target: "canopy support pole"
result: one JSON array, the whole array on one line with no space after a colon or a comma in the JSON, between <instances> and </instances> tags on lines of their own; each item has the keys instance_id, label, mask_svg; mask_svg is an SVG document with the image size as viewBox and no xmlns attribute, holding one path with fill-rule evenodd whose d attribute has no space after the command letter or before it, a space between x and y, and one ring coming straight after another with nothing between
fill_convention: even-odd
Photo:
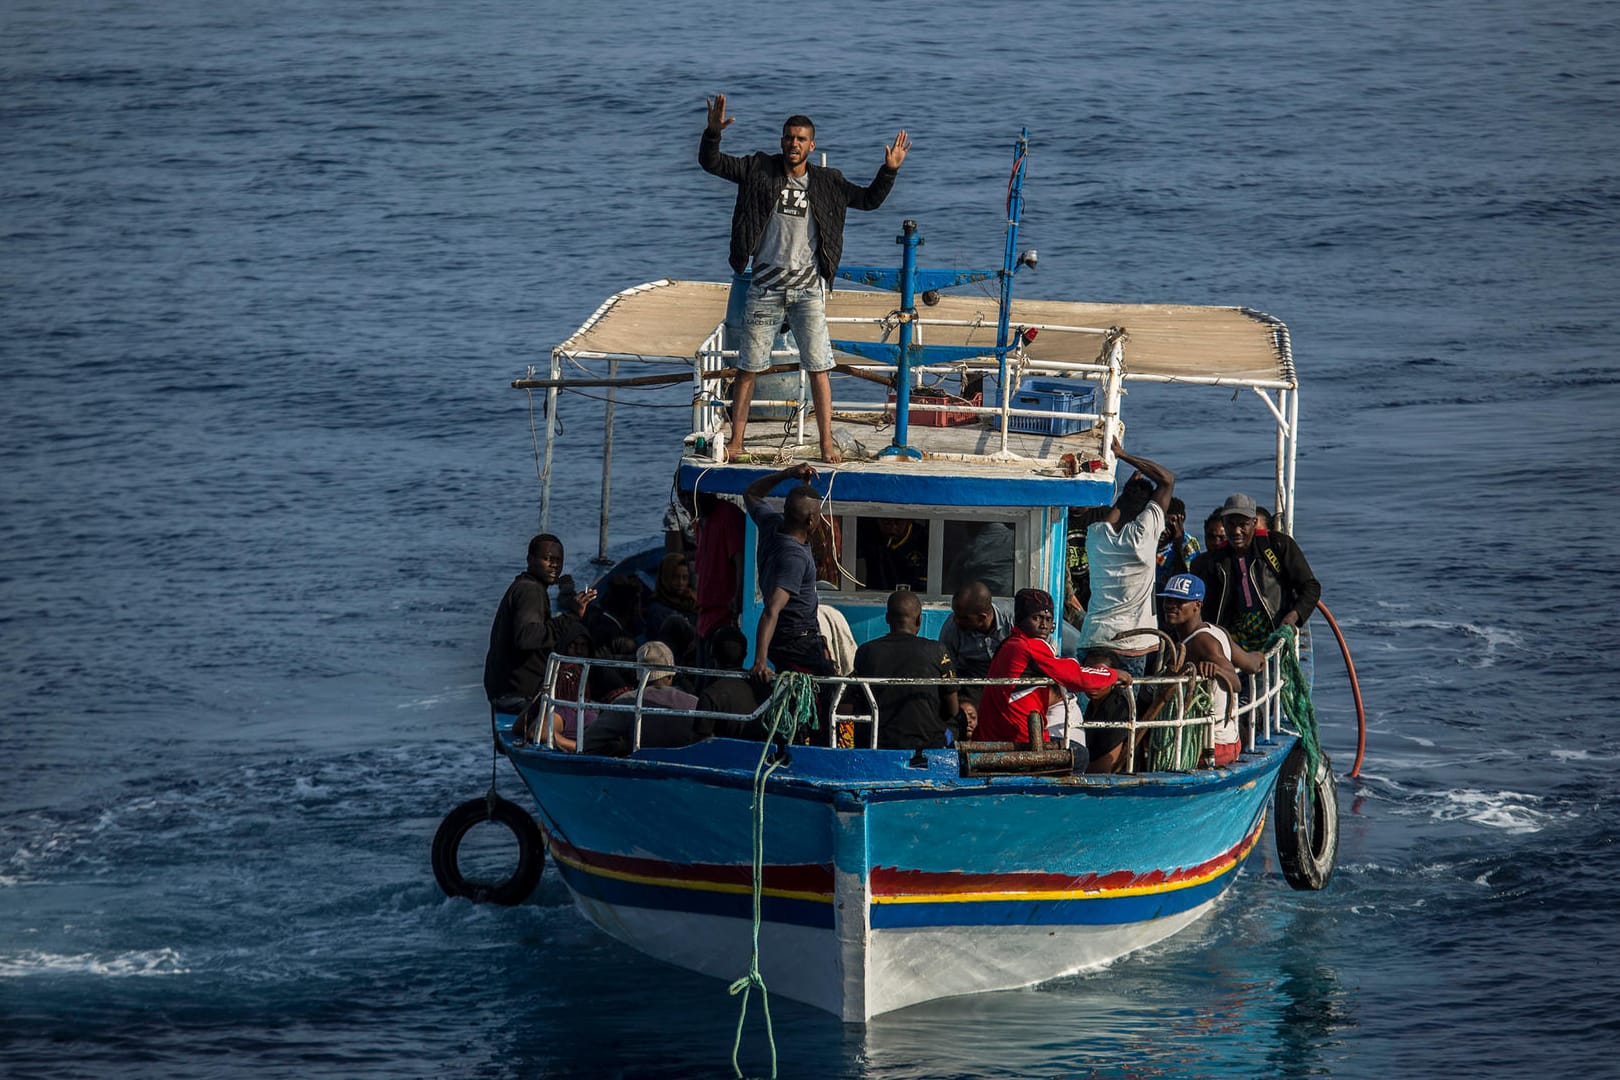
<instances>
[{"instance_id":1,"label":"canopy support pole","mask_svg":"<svg viewBox=\"0 0 1620 1080\"><path fill-rule=\"evenodd\" d=\"M541 475L541 501L539 531L543 533L549 532L549 517L551 497L552 465L556 426L556 411L558 395L558 383L561 377L561 358L558 350L553 350L550 359L550 377L551 385L547 387L545 418L544 462Z\"/></svg>"},{"instance_id":2,"label":"canopy support pole","mask_svg":"<svg viewBox=\"0 0 1620 1080\"><path fill-rule=\"evenodd\" d=\"M600 503L598 552L593 562L598 565L609 565L611 561L607 555L611 497L611 471L613 454L616 387L613 383L617 378L619 363L617 357L609 360L609 376L610 384L607 390L604 423L604 438Z\"/></svg>"}]
</instances>

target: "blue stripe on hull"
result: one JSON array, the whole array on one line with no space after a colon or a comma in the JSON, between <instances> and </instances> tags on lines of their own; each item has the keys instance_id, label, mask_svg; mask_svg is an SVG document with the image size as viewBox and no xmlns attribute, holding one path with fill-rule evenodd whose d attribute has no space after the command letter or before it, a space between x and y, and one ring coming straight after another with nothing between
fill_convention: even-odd
<instances>
[{"instance_id":1,"label":"blue stripe on hull","mask_svg":"<svg viewBox=\"0 0 1620 1080\"><path fill-rule=\"evenodd\" d=\"M1214 880L1189 887L1135 896L1056 900L1004 900L968 902L872 904L870 925L873 929L944 928L955 926L1105 926L1146 922L1188 911L1218 896L1235 878L1236 868Z\"/></svg>"},{"instance_id":2,"label":"blue stripe on hull","mask_svg":"<svg viewBox=\"0 0 1620 1080\"><path fill-rule=\"evenodd\" d=\"M558 862L557 866L565 881L574 892L610 905L731 917L743 920L752 919L752 899L750 894L663 886L601 876ZM829 903L763 895L761 902L762 921L831 930L834 925L833 906Z\"/></svg>"},{"instance_id":3,"label":"blue stripe on hull","mask_svg":"<svg viewBox=\"0 0 1620 1080\"><path fill-rule=\"evenodd\" d=\"M513 758L534 796L546 826L583 851L653 858L676 864L708 863L748 866L751 861L749 775L711 770L679 772L628 759L597 759L545 752L522 752ZM767 847L772 863L831 865L833 856L828 827L830 808L821 798L771 799L768 805ZM760 744L741 744L757 758Z\"/></svg>"}]
</instances>

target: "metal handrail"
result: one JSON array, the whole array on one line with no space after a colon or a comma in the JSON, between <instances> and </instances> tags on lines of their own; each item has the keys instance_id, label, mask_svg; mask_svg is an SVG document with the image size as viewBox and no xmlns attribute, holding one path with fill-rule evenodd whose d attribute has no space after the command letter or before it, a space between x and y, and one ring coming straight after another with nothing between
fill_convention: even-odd
<instances>
[{"instance_id":1,"label":"metal handrail","mask_svg":"<svg viewBox=\"0 0 1620 1080\"><path fill-rule=\"evenodd\" d=\"M576 723L574 753L583 752L584 712L633 714L631 752L641 749L642 720L646 717L673 716L692 719L760 720L770 703L768 698L748 714L648 706L643 698L653 671L646 663L632 660L554 655L549 657L541 690L529 704L537 707L536 741L557 750L558 710L572 710ZM846 676L815 676L816 687L835 687L829 706L833 723L828 725L827 746L836 747L838 722L871 723L868 749L877 747L881 721L873 688L890 686L1013 687L1051 687L1062 692L1065 714L1061 738L1067 742L1071 728L1086 730L1127 729L1129 771L1134 773L1139 733L1156 729L1177 728L1177 758L1184 729L1198 727L1213 741L1213 724L1222 718L1210 713L1188 714L1187 703L1205 678L1190 673L1149 676L1133 680L1133 687L1178 686L1179 707L1169 719L1142 720L1137 714L1135 693L1127 695L1129 711L1124 722L1094 721L1069 716L1068 700L1073 696L1051 679L928 678L897 678ZM1251 676L1249 700L1241 703L1237 694L1229 696L1228 716L1237 720L1242 734L1246 717L1250 720L1244 749L1252 753L1258 738L1269 742L1276 730L1298 734L1285 726L1281 708L1281 654L1282 642L1265 653L1263 671ZM592 667L638 671L635 694L606 702L588 701L585 696ZM705 677L739 677L745 669L719 669L660 664L656 670ZM572 698L558 697L555 684L564 663L580 666L578 689ZM860 687L868 712L839 714L837 710L848 687Z\"/></svg>"},{"instance_id":2,"label":"metal handrail","mask_svg":"<svg viewBox=\"0 0 1620 1080\"><path fill-rule=\"evenodd\" d=\"M724 324L720 325L698 349L693 369L693 432L698 433L719 431L721 404L715 400L710 384L718 380L724 359L737 357L738 350L723 347ZM957 412L1002 418L997 430L1004 435L1011 434L1011 417L1063 420L1088 420L1102 425L1106 436L1112 415L1105 406L1101 412L1067 412L1017 408L1010 404L1010 386L1002 404L972 406L963 404L933 405L917 402L909 403L910 410L928 412ZM1117 402L1117 397L1107 392L1108 386L1124 377L1119 355L1119 341L1110 344L1108 362L1039 360L1022 353L1016 354L1018 376L1043 373L1094 376L1099 386L1099 399ZM803 415L808 405L805 382L801 371L799 395L795 398L753 398L753 406L795 407L800 428L797 436L803 440ZM920 374L953 374L971 365L966 360L946 364L913 366L909 371ZM832 402L834 411L879 411L871 401ZM799 357L796 350L772 350L771 357L789 360ZM993 359L994 347L987 350L986 359ZM986 364L983 369L987 374L995 368ZM720 447L713 448L717 462Z\"/></svg>"}]
</instances>

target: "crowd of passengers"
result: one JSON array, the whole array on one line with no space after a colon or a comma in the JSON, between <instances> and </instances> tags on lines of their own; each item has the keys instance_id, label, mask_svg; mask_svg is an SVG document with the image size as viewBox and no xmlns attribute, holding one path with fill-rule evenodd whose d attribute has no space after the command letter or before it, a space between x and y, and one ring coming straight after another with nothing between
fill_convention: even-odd
<instances>
[{"instance_id":1,"label":"crowd of passengers","mask_svg":"<svg viewBox=\"0 0 1620 1080\"><path fill-rule=\"evenodd\" d=\"M1133 687L1164 655L1155 627L1184 650L1186 666L1210 681L1216 725L1203 764L1222 766L1238 758L1241 732L1226 716L1228 698L1244 693L1243 675L1261 670L1261 649L1276 627L1302 624L1315 608L1321 589L1296 542L1271 528L1270 513L1245 494L1234 494L1205 519L1203 541L1189 534L1172 472L1153 461L1128 454L1115 441L1114 454L1134 470L1112 505L1071 511L1066 595L1025 588L1011 595L1013 536L1003 522L974 526L951 553L944 582L952 588L951 613L935 639L922 636L920 591L926 587L928 521L886 518L863 553L864 588L890 590L884 615L890 632L858 646L838 608L819 602L817 582L839 583L837 528L822 513L814 467L803 463L755 480L738 505L707 493L666 518L666 549L650 591L633 574L610 578L601 589L576 590L563 572L563 544L547 533L530 541L527 567L506 591L495 616L485 668L485 689L496 711L530 724L549 655L621 660L626 666L564 664L555 696L585 703L556 711L553 731L530 733L566 749L622 756L632 748L633 711L595 707L640 695L642 747L682 746L709 737L764 738L764 726L751 716L768 696L772 669L821 675L954 680L938 685L874 685L879 749L936 749L964 739L1029 745L1034 727L1050 742L1067 741L1088 772L1125 772L1128 715L1152 720L1172 693ZM738 615L743 588L744 511L757 524L757 578L763 607L754 630L754 663ZM823 715L838 726L840 746L870 745L868 725ZM976 686L971 679L1046 679L1038 687ZM841 712L867 713L865 695L850 687ZM784 481L797 481L778 511L765 498ZM678 669L690 667L722 671L699 680ZM558 586L558 611L552 612L547 588Z\"/></svg>"}]
</instances>

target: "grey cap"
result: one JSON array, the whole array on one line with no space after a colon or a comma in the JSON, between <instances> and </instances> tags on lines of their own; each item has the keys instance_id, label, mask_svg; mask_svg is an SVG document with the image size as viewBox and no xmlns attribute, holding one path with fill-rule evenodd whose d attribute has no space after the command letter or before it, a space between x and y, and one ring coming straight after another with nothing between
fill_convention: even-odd
<instances>
[{"instance_id":1,"label":"grey cap","mask_svg":"<svg viewBox=\"0 0 1620 1080\"><path fill-rule=\"evenodd\" d=\"M654 681L673 677L676 673L673 667L674 658L671 650L667 644L661 641L653 640L639 647L636 658L639 664L649 669L650 680Z\"/></svg>"},{"instance_id":2,"label":"grey cap","mask_svg":"<svg viewBox=\"0 0 1620 1080\"><path fill-rule=\"evenodd\" d=\"M1257 518L1257 507L1254 499L1246 494L1238 493L1229 496L1218 512L1222 518L1229 516L1239 516L1250 519Z\"/></svg>"}]
</instances>

